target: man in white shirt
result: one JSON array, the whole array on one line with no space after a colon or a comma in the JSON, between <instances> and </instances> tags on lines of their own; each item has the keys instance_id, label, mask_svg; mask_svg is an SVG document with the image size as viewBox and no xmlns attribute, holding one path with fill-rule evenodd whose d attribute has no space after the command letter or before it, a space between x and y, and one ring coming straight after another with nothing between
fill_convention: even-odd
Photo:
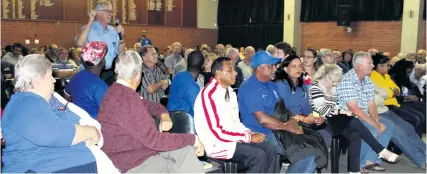
<instances>
[{"instance_id":1,"label":"man in white shirt","mask_svg":"<svg viewBox=\"0 0 427 174\"><path fill-rule=\"evenodd\" d=\"M245 80L251 76L253 72L253 70L251 66L251 62L252 58L255 53L255 49L251 46L247 46L244 51L245 59L242 61L238 63L238 66L242 71L244 79Z\"/></svg>"},{"instance_id":2,"label":"man in white shirt","mask_svg":"<svg viewBox=\"0 0 427 174\"><path fill-rule=\"evenodd\" d=\"M237 74L230 58L222 57L214 61L211 72L215 77L202 90L198 95L194 107L194 118L196 131L202 143L205 147L207 155L212 158L228 160L238 163L239 170L244 170L248 173L278 173L280 169L279 157L274 146L264 141L266 139L264 134L252 132L241 123L239 117L239 109L236 95L231 86L235 83Z\"/></svg>"}]
</instances>

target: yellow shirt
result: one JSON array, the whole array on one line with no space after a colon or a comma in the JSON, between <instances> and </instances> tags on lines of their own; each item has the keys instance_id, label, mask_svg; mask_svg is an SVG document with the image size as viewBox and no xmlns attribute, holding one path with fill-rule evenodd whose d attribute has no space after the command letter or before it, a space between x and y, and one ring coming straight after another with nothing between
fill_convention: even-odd
<instances>
[{"instance_id":1,"label":"yellow shirt","mask_svg":"<svg viewBox=\"0 0 427 174\"><path fill-rule=\"evenodd\" d=\"M392 88L397 88L400 92L400 89L393 81L388 74L385 74L383 77L381 74L374 70L371 74L370 77L371 81L376 85L386 90L388 95L388 98L385 99L384 104L387 105L392 105L400 107L400 105L397 100L396 97L393 97L394 92L393 92Z\"/></svg>"}]
</instances>

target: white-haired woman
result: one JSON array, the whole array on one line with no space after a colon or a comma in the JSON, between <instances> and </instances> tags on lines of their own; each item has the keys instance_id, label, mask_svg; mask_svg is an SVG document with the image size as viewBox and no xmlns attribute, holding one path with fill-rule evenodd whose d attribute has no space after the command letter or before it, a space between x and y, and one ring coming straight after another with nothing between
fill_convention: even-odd
<instances>
[{"instance_id":1,"label":"white-haired woman","mask_svg":"<svg viewBox=\"0 0 427 174\"><path fill-rule=\"evenodd\" d=\"M361 141L362 139L377 153L388 161L395 162L398 156L395 154L389 151L377 141L365 126L357 118L353 117L351 112L346 110L340 109L337 103L336 85L340 82L342 75L342 69L338 66L334 64L325 64L317 70L313 77L313 84L309 91L310 95L310 103L315 111L323 118L327 119L328 125L331 129L333 135L337 135L342 134L349 140L349 168L350 172L360 172L360 159ZM361 172L367 172L363 168Z\"/></svg>"},{"instance_id":2,"label":"white-haired woman","mask_svg":"<svg viewBox=\"0 0 427 174\"><path fill-rule=\"evenodd\" d=\"M97 167L94 156L87 146L95 144L99 142L100 136L98 130L93 126L82 126L70 120L62 118L52 109L49 103L53 93L55 79L52 76L52 65L46 58L40 55L29 55L24 58L19 60L15 67L15 92L5 109L2 121L2 128L5 142L8 144L2 152L2 159L3 165L2 172L9 173L22 173L26 172L49 173L57 172L64 173L93 173L97 172ZM67 107L58 107L57 110L63 110Z\"/></svg>"}]
</instances>

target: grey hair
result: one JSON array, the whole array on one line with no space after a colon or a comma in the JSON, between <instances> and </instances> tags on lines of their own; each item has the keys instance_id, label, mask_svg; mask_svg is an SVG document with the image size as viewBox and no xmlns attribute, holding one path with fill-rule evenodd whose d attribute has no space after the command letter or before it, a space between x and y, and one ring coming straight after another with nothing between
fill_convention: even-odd
<instances>
[{"instance_id":1,"label":"grey hair","mask_svg":"<svg viewBox=\"0 0 427 174\"><path fill-rule=\"evenodd\" d=\"M325 77L326 75L330 75L339 77L340 80L342 76L342 70L338 65L334 64L325 64L321 66L312 77L313 81L318 81Z\"/></svg>"},{"instance_id":2,"label":"grey hair","mask_svg":"<svg viewBox=\"0 0 427 174\"><path fill-rule=\"evenodd\" d=\"M235 54L239 54L239 51L235 48L229 48L226 53L226 57L231 57L231 55Z\"/></svg>"},{"instance_id":3,"label":"grey hair","mask_svg":"<svg viewBox=\"0 0 427 174\"><path fill-rule=\"evenodd\" d=\"M406 55L406 59L408 59L412 56L414 56L416 58L417 55L414 53L409 53L407 54Z\"/></svg>"},{"instance_id":4,"label":"grey hair","mask_svg":"<svg viewBox=\"0 0 427 174\"><path fill-rule=\"evenodd\" d=\"M32 83L33 80L42 80L45 76L49 69L52 69L52 65L48 60L47 58L39 54L31 54L24 57L19 59L19 60L15 66L15 91L18 92L23 92L28 91L32 89L34 89L34 87Z\"/></svg>"},{"instance_id":5,"label":"grey hair","mask_svg":"<svg viewBox=\"0 0 427 174\"><path fill-rule=\"evenodd\" d=\"M109 1L101 0L102 1L98 1L94 6L94 9L97 10L103 10L104 6L108 5L112 5L111 4Z\"/></svg>"},{"instance_id":6,"label":"grey hair","mask_svg":"<svg viewBox=\"0 0 427 174\"><path fill-rule=\"evenodd\" d=\"M244 54L246 55L249 50L250 52L250 50L255 52L255 51L254 47L250 46L246 47L244 50Z\"/></svg>"},{"instance_id":7,"label":"grey hair","mask_svg":"<svg viewBox=\"0 0 427 174\"><path fill-rule=\"evenodd\" d=\"M354 68L357 68L357 65L363 62L363 61L366 57L370 57L371 55L371 54L367 52L360 51L356 53L355 53L353 57L352 62Z\"/></svg>"},{"instance_id":8,"label":"grey hair","mask_svg":"<svg viewBox=\"0 0 427 174\"><path fill-rule=\"evenodd\" d=\"M143 62L141 57L137 52L133 51L126 51L121 53L118 57L116 61L115 68L115 72L117 75L117 79L127 80L135 78L137 74L141 72L142 70L142 64Z\"/></svg>"},{"instance_id":9,"label":"grey hair","mask_svg":"<svg viewBox=\"0 0 427 174\"><path fill-rule=\"evenodd\" d=\"M270 45L272 44L268 45L266 48L266 51L270 53L272 56L274 54L275 50L275 49L274 45Z\"/></svg>"},{"instance_id":10,"label":"grey hair","mask_svg":"<svg viewBox=\"0 0 427 174\"><path fill-rule=\"evenodd\" d=\"M330 53L331 55L332 51L332 50L327 48L324 48L320 49L318 56L321 58L325 56L326 56L327 53Z\"/></svg>"}]
</instances>

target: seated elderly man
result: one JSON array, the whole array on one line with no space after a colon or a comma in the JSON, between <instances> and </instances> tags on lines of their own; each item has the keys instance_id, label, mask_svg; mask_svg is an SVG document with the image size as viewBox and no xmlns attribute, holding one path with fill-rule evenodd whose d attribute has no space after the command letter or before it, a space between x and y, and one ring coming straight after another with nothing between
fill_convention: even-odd
<instances>
[{"instance_id":1,"label":"seated elderly man","mask_svg":"<svg viewBox=\"0 0 427 174\"><path fill-rule=\"evenodd\" d=\"M182 50L182 45L178 42L174 42L172 45L172 54L171 54L165 58L165 62L164 63L166 66L168 70L167 70L169 74L173 74L175 68L178 63L183 57L180 55Z\"/></svg>"},{"instance_id":2,"label":"seated elderly man","mask_svg":"<svg viewBox=\"0 0 427 174\"><path fill-rule=\"evenodd\" d=\"M225 57L221 57L214 61L212 67L212 73L214 77L198 96L194 107L195 111L195 116L194 116L196 132L200 137L201 142L206 146L207 155L212 158L227 159L238 163L241 169L246 169L246 173L275 173L280 171L279 162L279 158L274 146L265 141L265 134L252 132L240 122L239 115L239 111L236 94L230 86L235 83L237 74L234 70L231 60Z\"/></svg>"},{"instance_id":3,"label":"seated elderly man","mask_svg":"<svg viewBox=\"0 0 427 174\"><path fill-rule=\"evenodd\" d=\"M142 79L141 86L139 93L145 99L155 102L159 103L162 96L164 95L165 91L169 85L169 76L163 74L160 68L154 65L158 62L158 56L153 46L149 45L145 45L141 50L140 54L143 58L142 71L145 77Z\"/></svg>"},{"instance_id":4,"label":"seated elderly man","mask_svg":"<svg viewBox=\"0 0 427 174\"><path fill-rule=\"evenodd\" d=\"M352 62L354 68L344 75L341 81L337 86L338 102L341 108L351 111L353 115L358 117L362 122L384 147L386 148L391 138L394 127L394 123L385 118L379 116L376 109L376 105L374 101L374 87L369 76L371 73L374 66L370 53L366 52L357 52L354 56ZM360 167L362 167L361 172L366 172L366 170L381 171L385 171L386 169L379 166L382 161L378 158L378 154L373 151L365 142L362 142ZM390 162L396 162L400 159L395 159L399 156L394 157L389 159Z\"/></svg>"},{"instance_id":5,"label":"seated elderly man","mask_svg":"<svg viewBox=\"0 0 427 174\"><path fill-rule=\"evenodd\" d=\"M94 126L82 126L74 120L68 118L64 119L64 115L58 114L61 110L68 112L67 105L64 107L51 106L49 102L53 93L53 85L55 81L52 75L52 65L46 58L40 55L29 55L19 61L15 67L16 72L15 87L16 94L13 95L4 112L2 119L2 129L5 141L8 144L2 152L2 162L4 165L1 172L10 173L22 173L26 172L33 173L97 173L97 166L94 156L88 147L99 142L100 134ZM69 115L65 113L65 118Z\"/></svg>"},{"instance_id":6,"label":"seated elderly man","mask_svg":"<svg viewBox=\"0 0 427 174\"><path fill-rule=\"evenodd\" d=\"M426 50L425 49L421 49L417 51L417 55L421 57L424 57L425 59L426 55Z\"/></svg>"},{"instance_id":7,"label":"seated elderly man","mask_svg":"<svg viewBox=\"0 0 427 174\"><path fill-rule=\"evenodd\" d=\"M239 88L241 84L244 80L243 72L241 68L238 66L237 65L241 60L239 56L239 51L235 48L231 48L227 50L226 55L227 57L231 59L232 62L235 67L234 68L237 73L236 82L234 85L231 86L234 88Z\"/></svg>"},{"instance_id":8,"label":"seated elderly man","mask_svg":"<svg viewBox=\"0 0 427 174\"><path fill-rule=\"evenodd\" d=\"M185 71L187 67L187 62L188 56L192 51L193 53L194 49L187 49L184 54L184 59L181 59L177 64L175 68L173 73L173 77L179 73Z\"/></svg>"},{"instance_id":9,"label":"seated elderly man","mask_svg":"<svg viewBox=\"0 0 427 174\"><path fill-rule=\"evenodd\" d=\"M251 66L251 62L252 58L255 53L255 49L251 46L247 46L249 47L246 47L244 52L245 56L245 59L242 61L238 63L238 66L242 71L244 79L248 79L252 74L253 70Z\"/></svg>"},{"instance_id":10,"label":"seated elderly man","mask_svg":"<svg viewBox=\"0 0 427 174\"><path fill-rule=\"evenodd\" d=\"M104 145L102 149L119 169L123 172L134 173L148 172L151 173L179 173L183 172L194 173L199 173L204 172L203 166L196 157L204 155L204 148L197 136L190 134L183 134L161 133L168 130L173 126L167 111L161 104L142 99L136 91L136 89L140 83L142 75L142 60L138 53L131 51L127 51L120 54L116 62L115 71L118 80L110 87L105 96L102 103L97 120L101 123L104 140ZM153 117L160 119L160 130L157 130Z\"/></svg>"}]
</instances>

